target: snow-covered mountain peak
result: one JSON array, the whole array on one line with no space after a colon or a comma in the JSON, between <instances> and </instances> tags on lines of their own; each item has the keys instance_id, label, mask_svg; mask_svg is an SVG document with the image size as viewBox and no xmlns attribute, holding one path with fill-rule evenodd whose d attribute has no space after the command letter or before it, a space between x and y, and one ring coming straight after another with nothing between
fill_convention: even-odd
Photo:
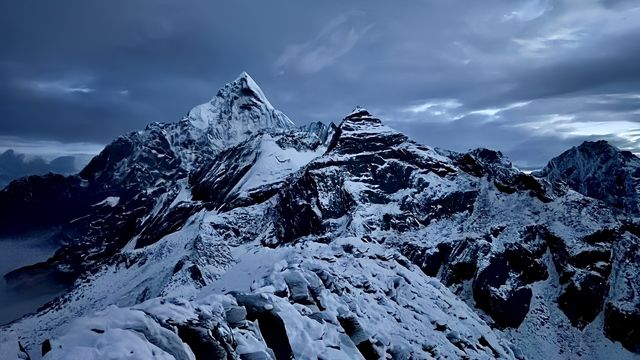
<instances>
[{"instance_id":1,"label":"snow-covered mountain peak","mask_svg":"<svg viewBox=\"0 0 640 360\"><path fill-rule=\"evenodd\" d=\"M367 149L370 151L378 150L392 147L409 140L406 136L389 127L384 125L381 120L375 117L364 108L357 107L354 111L347 115L342 121L333 135L331 142L328 147L327 152L348 153L357 153Z\"/></svg>"},{"instance_id":2,"label":"snow-covered mountain peak","mask_svg":"<svg viewBox=\"0 0 640 360\"><path fill-rule=\"evenodd\" d=\"M583 143L568 150L557 158L571 154L583 157L586 160L597 161L599 160L608 161L615 158L619 161L628 162L638 161L638 158L630 152L622 150L612 145L605 140L599 140L595 141L584 141Z\"/></svg>"},{"instance_id":3,"label":"snow-covered mountain peak","mask_svg":"<svg viewBox=\"0 0 640 360\"><path fill-rule=\"evenodd\" d=\"M354 107L354 108L348 116L354 115L355 114L362 113L364 112L369 113L367 109L361 106L358 105Z\"/></svg>"},{"instance_id":4,"label":"snow-covered mountain peak","mask_svg":"<svg viewBox=\"0 0 640 360\"><path fill-rule=\"evenodd\" d=\"M567 151L573 151L580 154L586 158L591 158L591 160L595 160L599 157L604 156L617 156L615 155L623 152L610 144L605 140L599 140L597 141L586 141L579 145Z\"/></svg>"},{"instance_id":5,"label":"snow-covered mountain peak","mask_svg":"<svg viewBox=\"0 0 640 360\"><path fill-rule=\"evenodd\" d=\"M347 119L355 121L361 120L372 119L374 118L372 114L366 109L362 107L358 106L357 106L345 117L345 121ZM375 120L379 121L379 118Z\"/></svg>"},{"instance_id":6,"label":"snow-covered mountain peak","mask_svg":"<svg viewBox=\"0 0 640 360\"><path fill-rule=\"evenodd\" d=\"M546 176L561 169L565 169L566 175L580 175L584 178L589 172L597 170L604 166L625 167L631 167L636 168L640 166L640 158L634 155L630 152L621 150L613 146L603 139L598 141L586 141L581 144L566 151L549 162L546 167L541 170L541 175Z\"/></svg>"},{"instance_id":7,"label":"snow-covered mountain peak","mask_svg":"<svg viewBox=\"0 0 640 360\"><path fill-rule=\"evenodd\" d=\"M379 130L387 131L391 129L383 125L381 120L372 115L369 111L363 108L358 106L349 114L345 117L339 127L346 131L381 131Z\"/></svg>"},{"instance_id":8,"label":"snow-covered mountain peak","mask_svg":"<svg viewBox=\"0 0 640 360\"><path fill-rule=\"evenodd\" d=\"M546 178L551 181L560 181L566 183L570 188L587 196L601 200L615 207L631 213L640 213L640 159L630 152L621 150L602 140L593 142L587 141L578 146L571 148L549 162L537 175Z\"/></svg>"},{"instance_id":9,"label":"snow-covered mountain peak","mask_svg":"<svg viewBox=\"0 0 640 360\"><path fill-rule=\"evenodd\" d=\"M267 106L272 107L271 103L267 99L262 90L254 80L248 73L243 71L234 81L228 84L223 88L218 91L221 93L228 88L230 88L237 91L239 89L240 93L244 95L249 95L257 97L260 101L267 105Z\"/></svg>"},{"instance_id":10,"label":"snow-covered mountain peak","mask_svg":"<svg viewBox=\"0 0 640 360\"><path fill-rule=\"evenodd\" d=\"M244 71L233 81L222 87L209 102L194 107L188 114L185 120L198 129L205 130L212 139L217 140L221 148L227 147L238 143L246 139L249 135L265 129L273 129L277 130L294 128L294 124L287 116L273 107L258 84Z\"/></svg>"}]
</instances>

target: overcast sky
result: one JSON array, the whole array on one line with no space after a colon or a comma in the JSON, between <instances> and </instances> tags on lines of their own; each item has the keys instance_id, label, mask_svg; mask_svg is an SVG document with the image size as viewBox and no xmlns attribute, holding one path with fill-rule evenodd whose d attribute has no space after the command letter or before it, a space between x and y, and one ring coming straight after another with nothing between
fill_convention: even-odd
<instances>
[{"instance_id":1,"label":"overcast sky","mask_svg":"<svg viewBox=\"0 0 640 360\"><path fill-rule=\"evenodd\" d=\"M603 138L620 147L640 152L640 2L616 0L516 1L512 0L380 1L318 1L304 0L276 1L90 0L20 1L0 0L0 150L11 148L29 155L33 151L57 156L93 152L117 136L143 127L151 121L169 122L179 120L190 108L211 98L219 88L245 70L258 82L272 103L297 123L338 121L356 105L364 106L391 126L428 145L462 151L479 146L501 150L522 167L538 167L567 148L587 139Z\"/></svg>"}]
</instances>

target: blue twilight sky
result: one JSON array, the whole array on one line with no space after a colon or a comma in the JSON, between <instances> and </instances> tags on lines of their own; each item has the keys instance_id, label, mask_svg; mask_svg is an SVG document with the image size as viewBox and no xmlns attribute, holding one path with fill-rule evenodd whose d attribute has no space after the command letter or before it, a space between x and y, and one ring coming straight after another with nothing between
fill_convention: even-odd
<instances>
[{"instance_id":1,"label":"blue twilight sky","mask_svg":"<svg viewBox=\"0 0 640 360\"><path fill-rule=\"evenodd\" d=\"M273 104L297 123L338 121L356 105L364 106L391 126L428 145L462 151L479 146L502 150L517 164L525 168L538 167L567 148L588 139L605 139L622 148L640 152L640 2L619 0L515 0L379 1L375 0L333 1L266 1L94 0L20 1L0 0L0 152L12 148L27 161L37 156L47 160L66 155L78 156L81 163L118 135L141 128L153 121L169 122L179 120L192 106L207 101L222 85L246 70L258 82Z\"/></svg>"}]
</instances>

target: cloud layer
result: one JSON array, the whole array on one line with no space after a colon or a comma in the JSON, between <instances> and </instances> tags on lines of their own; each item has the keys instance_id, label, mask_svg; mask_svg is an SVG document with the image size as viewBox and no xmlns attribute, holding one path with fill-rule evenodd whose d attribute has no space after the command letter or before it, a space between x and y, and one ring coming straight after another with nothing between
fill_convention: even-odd
<instances>
[{"instance_id":1,"label":"cloud layer","mask_svg":"<svg viewBox=\"0 0 640 360\"><path fill-rule=\"evenodd\" d=\"M234 1L228 2L161 0L90 2L75 0L40 2L29 0L0 4L0 135L68 142L106 143L119 134L141 128L151 121L175 121L194 105L208 100L219 87L245 69L257 80L273 103L300 124L315 121L337 121L356 105L365 106L391 125L430 145L460 150L481 146L500 149L522 167L536 167L566 148L587 139L604 138L621 147L640 152L640 41L640 3L630 0L566 0L408 1L403 3L356 0L352 1L298 2L279 0L267 2Z\"/></svg>"}]
</instances>

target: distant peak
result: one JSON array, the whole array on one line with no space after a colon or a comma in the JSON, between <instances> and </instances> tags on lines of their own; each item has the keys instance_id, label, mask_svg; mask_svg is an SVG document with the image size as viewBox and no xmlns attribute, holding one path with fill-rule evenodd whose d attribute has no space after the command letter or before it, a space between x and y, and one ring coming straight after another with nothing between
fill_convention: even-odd
<instances>
[{"instance_id":1,"label":"distant peak","mask_svg":"<svg viewBox=\"0 0 640 360\"><path fill-rule=\"evenodd\" d=\"M640 214L640 198L636 189L640 188L638 180L640 173L640 159L628 151L622 150L604 140L597 141L587 141L564 152L551 160L537 175L545 177L552 182L561 181L574 190L586 196L601 200L612 206L633 214Z\"/></svg>"},{"instance_id":2,"label":"distant peak","mask_svg":"<svg viewBox=\"0 0 640 360\"><path fill-rule=\"evenodd\" d=\"M358 120L373 119L373 115L366 109L360 106L356 106L345 118L345 119L352 120Z\"/></svg>"},{"instance_id":3,"label":"distant peak","mask_svg":"<svg viewBox=\"0 0 640 360\"><path fill-rule=\"evenodd\" d=\"M245 71L244 71L240 73L236 80L243 79L252 79L250 75Z\"/></svg>"},{"instance_id":4,"label":"distant peak","mask_svg":"<svg viewBox=\"0 0 640 360\"><path fill-rule=\"evenodd\" d=\"M616 147L611 144L605 140L599 140L595 141L585 141L579 145L572 148L564 153L574 154L574 156L580 154L583 158L592 159L594 160L603 156L611 157L620 155L621 153L624 157L623 151Z\"/></svg>"},{"instance_id":5,"label":"distant peak","mask_svg":"<svg viewBox=\"0 0 640 360\"><path fill-rule=\"evenodd\" d=\"M362 117L366 116L371 117L371 115L368 110L363 107L359 106L356 106L351 112L351 113L346 116L349 117L353 117L358 116Z\"/></svg>"},{"instance_id":6,"label":"distant peak","mask_svg":"<svg viewBox=\"0 0 640 360\"><path fill-rule=\"evenodd\" d=\"M366 151L368 152L384 150L402 143L408 141L407 137L391 128L384 125L381 120L375 117L364 108L358 106L352 112L347 115L336 129L333 137L327 148L327 152L348 153L354 154Z\"/></svg>"},{"instance_id":7,"label":"distant peak","mask_svg":"<svg viewBox=\"0 0 640 360\"><path fill-rule=\"evenodd\" d=\"M476 148L469 151L468 153L479 159L489 162L494 163L501 163L504 159L504 155L499 151L494 150L485 148Z\"/></svg>"},{"instance_id":8,"label":"distant peak","mask_svg":"<svg viewBox=\"0 0 640 360\"><path fill-rule=\"evenodd\" d=\"M260 88L255 81L248 73L243 71L232 83L233 84L238 84L244 87L260 90L261 93L261 89Z\"/></svg>"},{"instance_id":9,"label":"distant peak","mask_svg":"<svg viewBox=\"0 0 640 360\"><path fill-rule=\"evenodd\" d=\"M595 141L585 141L577 147L583 149L605 149L610 150L608 149L613 149L617 150L617 148L616 148L605 140L599 140Z\"/></svg>"},{"instance_id":10,"label":"distant peak","mask_svg":"<svg viewBox=\"0 0 640 360\"><path fill-rule=\"evenodd\" d=\"M620 167L629 162L638 162L637 157L628 151L624 151L616 147L605 140L599 140L595 141L585 141L579 145L571 148L554 158L541 170L540 175L545 176L557 172L554 176L561 177L569 176L578 177L583 180L587 177L589 172L599 172L602 167L606 165L610 167ZM563 171L570 171L567 169L580 169L574 175L561 173Z\"/></svg>"},{"instance_id":11,"label":"distant peak","mask_svg":"<svg viewBox=\"0 0 640 360\"><path fill-rule=\"evenodd\" d=\"M237 143L252 133L265 129L288 129L294 126L293 122L273 107L259 86L247 72L242 72L235 80L223 86L209 102L196 106L186 115L191 124L200 129L210 129L214 137L222 139L222 143L227 144Z\"/></svg>"},{"instance_id":12,"label":"distant peak","mask_svg":"<svg viewBox=\"0 0 640 360\"><path fill-rule=\"evenodd\" d=\"M271 103L267 99L259 85L255 81L247 72L243 71L235 80L227 84L221 89L220 89L216 95L218 97L232 96L251 97L255 98L269 107L272 107Z\"/></svg>"},{"instance_id":13,"label":"distant peak","mask_svg":"<svg viewBox=\"0 0 640 360\"><path fill-rule=\"evenodd\" d=\"M343 121L341 127L348 123L355 124L360 124L360 126L366 125L367 126L382 126L382 122L377 118L372 115L369 111L362 107L358 106L353 109L353 111L346 116Z\"/></svg>"}]
</instances>

